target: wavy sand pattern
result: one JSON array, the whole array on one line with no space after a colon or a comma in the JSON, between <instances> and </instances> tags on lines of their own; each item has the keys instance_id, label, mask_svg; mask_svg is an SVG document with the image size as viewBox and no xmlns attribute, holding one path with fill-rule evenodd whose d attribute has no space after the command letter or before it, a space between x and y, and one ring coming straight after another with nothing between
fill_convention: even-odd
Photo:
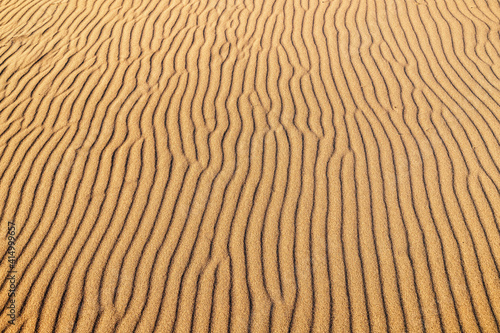
<instances>
[{"instance_id":1,"label":"wavy sand pattern","mask_svg":"<svg viewBox=\"0 0 500 333\"><path fill-rule=\"evenodd\" d=\"M1 242L0 330L7 332L249 332L346 332L440 332L500 332L500 2L493 0L213 0L204 1L150 0L1 0L0 5L0 222L5 236L8 221L16 222L16 325L8 324L7 240Z\"/></svg>"}]
</instances>

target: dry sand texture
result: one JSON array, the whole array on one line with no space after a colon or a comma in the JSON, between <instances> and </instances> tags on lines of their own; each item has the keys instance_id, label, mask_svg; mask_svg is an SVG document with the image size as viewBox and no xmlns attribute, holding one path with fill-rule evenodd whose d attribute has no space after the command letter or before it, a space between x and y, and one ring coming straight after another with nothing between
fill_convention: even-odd
<instances>
[{"instance_id":1,"label":"dry sand texture","mask_svg":"<svg viewBox=\"0 0 500 333\"><path fill-rule=\"evenodd\" d=\"M207 0L0 0L0 140L1 312L0 330L8 332L226 332L328 332L440 332L499 332L500 321L500 5L498 0ZM8 324L8 244L6 236L9 221L16 222L16 325Z\"/></svg>"}]
</instances>

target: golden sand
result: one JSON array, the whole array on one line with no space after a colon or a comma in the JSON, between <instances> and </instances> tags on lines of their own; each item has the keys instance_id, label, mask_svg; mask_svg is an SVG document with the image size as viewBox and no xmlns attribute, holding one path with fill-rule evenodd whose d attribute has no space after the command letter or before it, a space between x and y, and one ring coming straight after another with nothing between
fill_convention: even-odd
<instances>
[{"instance_id":1,"label":"golden sand","mask_svg":"<svg viewBox=\"0 0 500 333\"><path fill-rule=\"evenodd\" d=\"M0 331L5 332L336 332L500 332L500 3L496 0L205 0L0 0L0 200L1 252Z\"/></svg>"}]
</instances>

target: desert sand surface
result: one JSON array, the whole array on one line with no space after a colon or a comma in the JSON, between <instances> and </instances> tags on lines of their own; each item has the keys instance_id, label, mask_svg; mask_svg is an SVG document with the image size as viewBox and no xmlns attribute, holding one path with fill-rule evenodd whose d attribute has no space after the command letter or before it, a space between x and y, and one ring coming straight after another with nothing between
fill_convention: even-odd
<instances>
[{"instance_id":1,"label":"desert sand surface","mask_svg":"<svg viewBox=\"0 0 500 333\"><path fill-rule=\"evenodd\" d=\"M500 3L496 0L97 0L0 0L0 280L0 332L500 332Z\"/></svg>"}]
</instances>

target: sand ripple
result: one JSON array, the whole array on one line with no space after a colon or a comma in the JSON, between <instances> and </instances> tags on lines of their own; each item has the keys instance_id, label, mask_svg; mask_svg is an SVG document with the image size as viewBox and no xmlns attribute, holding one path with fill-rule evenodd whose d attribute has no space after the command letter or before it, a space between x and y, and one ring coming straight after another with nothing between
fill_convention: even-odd
<instances>
[{"instance_id":1,"label":"sand ripple","mask_svg":"<svg viewBox=\"0 0 500 333\"><path fill-rule=\"evenodd\" d=\"M500 4L495 0L257 0L253 1L105 0L0 0L0 225L4 236L9 221L16 222L16 325L8 324L7 240L1 242L0 330L7 332L227 332L328 332L423 332L500 332Z\"/></svg>"}]
</instances>

